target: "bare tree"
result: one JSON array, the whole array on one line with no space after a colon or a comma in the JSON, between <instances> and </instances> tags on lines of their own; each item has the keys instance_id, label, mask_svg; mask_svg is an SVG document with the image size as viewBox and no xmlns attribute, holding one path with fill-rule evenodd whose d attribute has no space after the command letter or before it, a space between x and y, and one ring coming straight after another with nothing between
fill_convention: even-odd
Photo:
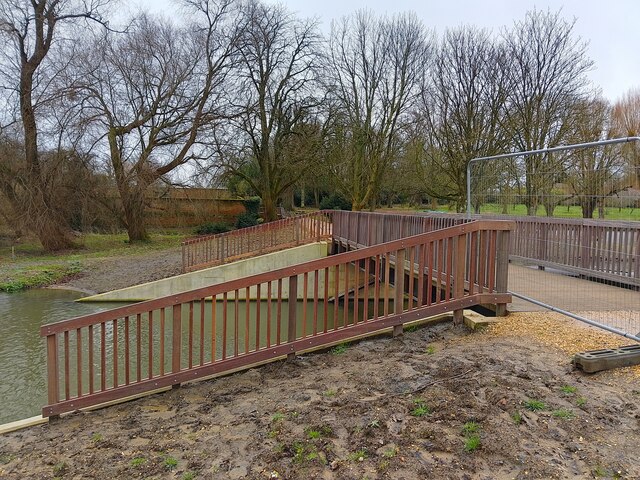
<instances>
[{"instance_id":1,"label":"bare tree","mask_svg":"<svg viewBox=\"0 0 640 480\"><path fill-rule=\"evenodd\" d=\"M226 168L246 181L261 196L266 221L277 218L277 203L284 193L300 178L308 164L309 155L300 155L296 151L304 138L315 135L315 129L309 126L315 122L314 110L318 107L318 65L321 38L315 21L298 19L280 6L267 5L255 0L251 0L245 6L245 18L239 46L241 61L238 77L237 104L239 114L233 121L226 138ZM248 175L249 170L259 172L257 176ZM254 163L255 168L246 168L246 163Z\"/></svg>"},{"instance_id":2,"label":"bare tree","mask_svg":"<svg viewBox=\"0 0 640 480\"><path fill-rule=\"evenodd\" d=\"M640 135L640 89L636 88L630 90L618 101L614 104L612 115L612 127L615 132L616 136L636 136ZM628 173L635 183L636 187L640 189L640 145L636 142L624 145L623 152L628 168Z\"/></svg>"},{"instance_id":3,"label":"bare tree","mask_svg":"<svg viewBox=\"0 0 640 480\"><path fill-rule=\"evenodd\" d=\"M360 11L332 25L328 76L332 81L329 88L333 97L333 152L329 158L335 181L346 197L351 199L354 210L361 210L374 204L383 178L400 145L400 131L409 118L409 113L418 98L421 83L429 63L431 54L430 36L421 23L412 13L377 19L369 11Z\"/></svg>"},{"instance_id":4,"label":"bare tree","mask_svg":"<svg viewBox=\"0 0 640 480\"><path fill-rule=\"evenodd\" d=\"M144 240L148 237L145 222L145 195L150 185L177 168L206 154L202 143L226 113L227 102L226 79L233 61L237 33L236 8L232 0L187 2L200 13L201 23L180 29L169 22L142 15L135 19L127 36L113 35L108 32L96 41L86 54L92 59L81 63L90 69L78 67L79 76L72 83L71 89L80 101L84 122L95 130L97 139L106 139L111 166L122 204L123 214L130 241Z\"/></svg>"},{"instance_id":5,"label":"bare tree","mask_svg":"<svg viewBox=\"0 0 640 480\"><path fill-rule=\"evenodd\" d=\"M426 143L420 164L425 184L430 195L455 202L458 211L464 207L466 195L466 171L469 160L476 157L489 156L505 151L508 146L508 137L502 125L506 105L507 85L504 49L485 32L472 27L463 27L445 32L437 53L430 79L423 92L417 123L423 127ZM482 174L483 180L472 183L476 190L499 183L496 175L492 182L486 181L490 171L480 172L477 167L473 172L477 175ZM474 199L479 197L479 191L474 191Z\"/></svg>"},{"instance_id":6,"label":"bare tree","mask_svg":"<svg viewBox=\"0 0 640 480\"><path fill-rule=\"evenodd\" d=\"M16 0L3 0L0 4L0 33L9 43L4 46L12 51L12 72L19 103L19 113L24 141L26 167L25 186L28 193L22 210L26 212L27 224L38 237L44 248L50 251L63 249L73 246L70 230L63 217L51 198L51 191L47 187L47 179L43 169L38 136L38 113L39 101L46 90L47 82L57 72L48 72L47 58L54 47L55 41L68 25L78 20L84 20L104 23L101 12L109 0L34 0L29 2Z\"/></svg>"},{"instance_id":7,"label":"bare tree","mask_svg":"<svg viewBox=\"0 0 640 480\"><path fill-rule=\"evenodd\" d=\"M589 83L586 74L594 63L586 55L586 45L574 36L575 21L569 22L560 17L560 13L543 12L535 10L528 13L523 21L516 22L511 30L503 34L509 60L508 71L510 78L508 105L505 120L506 127L510 129L514 148L518 150L532 150L555 146L563 143L572 128L573 109L587 96ZM535 215L538 206L543 198L564 175L561 161L564 156L538 155L525 158L525 200L529 215ZM547 211L547 215L552 215L552 211Z\"/></svg>"}]
</instances>

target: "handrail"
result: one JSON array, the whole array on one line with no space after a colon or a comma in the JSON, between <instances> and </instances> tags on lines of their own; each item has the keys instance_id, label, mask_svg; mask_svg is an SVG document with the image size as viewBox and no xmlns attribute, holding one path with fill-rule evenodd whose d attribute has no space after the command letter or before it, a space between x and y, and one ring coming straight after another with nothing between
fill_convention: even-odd
<instances>
[{"instance_id":1,"label":"handrail","mask_svg":"<svg viewBox=\"0 0 640 480\"><path fill-rule=\"evenodd\" d=\"M234 261L249 256L267 253L299 245L325 240L331 237L331 218L333 211L319 211L293 217L289 217L274 221L254 226L217 234L195 237L187 239L182 242L182 251L183 273L221 264L230 261Z\"/></svg>"},{"instance_id":2,"label":"handrail","mask_svg":"<svg viewBox=\"0 0 640 480\"><path fill-rule=\"evenodd\" d=\"M41 335L47 338L47 366L49 382L48 405L43 408L43 415L49 416L225 371L386 328L440 313L453 311L459 320L463 308L482 303L506 304L509 300L506 283L508 230L513 226L510 222L479 221L421 234L199 289L42 326Z\"/></svg>"}]
</instances>

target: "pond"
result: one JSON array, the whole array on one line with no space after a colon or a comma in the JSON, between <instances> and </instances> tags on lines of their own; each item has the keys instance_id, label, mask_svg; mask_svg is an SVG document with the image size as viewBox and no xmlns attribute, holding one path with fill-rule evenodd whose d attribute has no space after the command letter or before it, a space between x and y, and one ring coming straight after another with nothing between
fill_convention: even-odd
<instances>
[{"instance_id":1,"label":"pond","mask_svg":"<svg viewBox=\"0 0 640 480\"><path fill-rule=\"evenodd\" d=\"M46 345L39 333L39 329L42 324L54 322L111 308L118 305L111 304L87 304L77 303L73 300L87 295L79 292L54 289L34 289L21 292L8 294L0 292L0 330L2 337L0 341L0 424L22 419L40 414L42 406L47 403L46 374Z\"/></svg>"}]
</instances>

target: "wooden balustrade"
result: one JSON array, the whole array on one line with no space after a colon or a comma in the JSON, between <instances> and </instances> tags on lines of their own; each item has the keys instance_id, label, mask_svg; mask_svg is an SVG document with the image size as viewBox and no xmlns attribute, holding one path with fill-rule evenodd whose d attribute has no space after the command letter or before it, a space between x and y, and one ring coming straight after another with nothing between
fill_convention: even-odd
<instances>
[{"instance_id":1,"label":"wooden balustrade","mask_svg":"<svg viewBox=\"0 0 640 480\"><path fill-rule=\"evenodd\" d=\"M182 256L183 272L189 272L252 256L284 249L295 246L330 239L332 223L331 219L332 211L320 211L303 215L287 218L250 227L214 235L203 236L191 238L182 242Z\"/></svg>"},{"instance_id":2,"label":"wooden balustrade","mask_svg":"<svg viewBox=\"0 0 640 480\"><path fill-rule=\"evenodd\" d=\"M41 334L47 341L48 403L43 409L43 416L50 416L153 390L279 358L392 327L397 334L404 323L452 311L458 320L464 308L487 303L504 305L511 300L506 292L507 258L505 251L512 223L497 221L477 221L448 228L397 239L293 266L169 296L42 326ZM324 217L309 217L304 222L319 237L326 229Z\"/></svg>"}]
</instances>

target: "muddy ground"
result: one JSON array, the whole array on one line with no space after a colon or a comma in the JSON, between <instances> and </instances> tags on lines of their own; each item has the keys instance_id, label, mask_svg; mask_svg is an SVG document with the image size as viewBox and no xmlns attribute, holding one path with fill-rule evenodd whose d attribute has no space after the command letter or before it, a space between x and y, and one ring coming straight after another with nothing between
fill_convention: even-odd
<instances>
[{"instance_id":1,"label":"muddy ground","mask_svg":"<svg viewBox=\"0 0 640 480\"><path fill-rule=\"evenodd\" d=\"M502 326L483 332L471 332L447 323L406 332L401 338L382 336L328 351L300 356L293 362L279 362L221 378L186 385L174 390L97 411L67 415L53 423L0 436L0 477L9 479L40 478L98 479L119 478L300 479L465 479L640 478L640 384L636 370L625 370L587 375L572 368L568 353L544 341L545 336L519 334L527 315L513 315ZM548 338L561 335L565 320L546 318L547 325L554 329Z\"/></svg>"}]
</instances>

